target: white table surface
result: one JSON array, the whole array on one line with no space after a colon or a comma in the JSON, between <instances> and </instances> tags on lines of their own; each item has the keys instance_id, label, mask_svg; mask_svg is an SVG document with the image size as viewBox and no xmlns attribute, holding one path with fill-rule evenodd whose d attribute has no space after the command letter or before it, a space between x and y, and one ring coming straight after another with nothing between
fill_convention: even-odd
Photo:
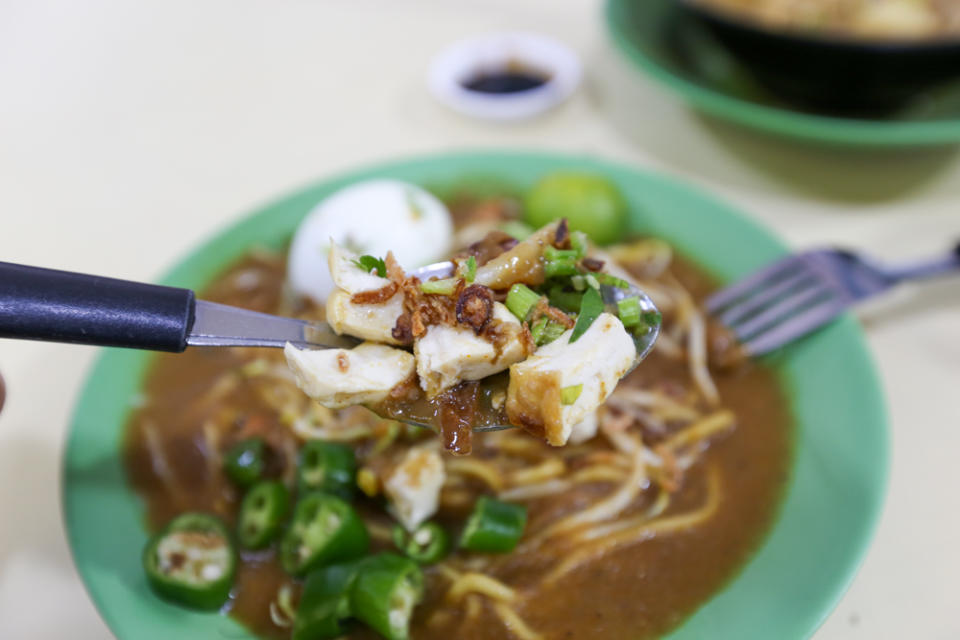
<instances>
[{"instance_id":1,"label":"white table surface","mask_svg":"<svg viewBox=\"0 0 960 640\"><path fill-rule=\"evenodd\" d=\"M262 202L332 172L406 154L471 147L509 146L591 153L680 176L725 197L779 233L794 247L833 242L895 258L934 252L960 236L960 164L956 148L896 152L827 150L764 137L697 115L634 72L614 53L603 32L599 3L591 0L84 0L3 0L0 14L0 259L136 279L152 279L206 235ZM886 387L893 427L893 471L882 522L859 577L815 639L960 638L956 596L960 590L960 511L956 494L960 425L960 279L904 292L866 316L868 338ZM59 505L59 461L65 426L83 376L95 351L82 347L0 341L0 366L9 387L8 404L0 418L0 638L92 640L111 637L83 590L66 547ZM541 30L574 46L586 62L586 83L569 103L539 120L519 125L495 125L462 118L435 103L424 89L424 72L431 55L452 40L491 29Z\"/></svg>"}]
</instances>

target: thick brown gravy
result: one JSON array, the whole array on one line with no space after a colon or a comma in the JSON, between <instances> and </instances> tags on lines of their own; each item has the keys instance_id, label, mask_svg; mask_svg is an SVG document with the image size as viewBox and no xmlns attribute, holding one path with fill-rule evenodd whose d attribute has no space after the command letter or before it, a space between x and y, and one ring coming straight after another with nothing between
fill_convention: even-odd
<instances>
[{"instance_id":1,"label":"thick brown gravy","mask_svg":"<svg viewBox=\"0 0 960 640\"><path fill-rule=\"evenodd\" d=\"M761 365L751 364L714 374L724 405L737 415L737 427L729 435L712 443L704 458L719 474L723 493L716 515L698 527L624 547L571 573L553 586L534 588L555 559L534 553L490 557L483 570L517 589L530 593L518 613L546 639L636 639L656 637L676 626L733 577L762 538L774 515L789 468L790 422L786 399L774 373ZM145 405L131 417L127 433L125 462L129 480L145 501L148 528L155 531L176 514L188 510L213 511L231 522L241 496L220 473L216 450L254 430L280 445L291 436L278 415L248 381L231 373L262 354L263 350L191 349L181 355L158 355L145 381ZM513 637L484 600L473 624L461 625L462 610L443 601L443 578L427 569L427 599L416 611L411 637L426 640L487 640ZM288 638L289 631L272 624L268 606L286 579L271 551L244 556L230 613L262 637ZM280 309L284 275L282 261L247 258L228 271L205 293L204 298L268 312ZM528 528L582 508L586 500L609 493L611 487L595 484L530 503ZM623 384L689 385L687 367L654 353ZM708 465L701 463L691 468L665 515L688 511L703 503ZM687 262L676 261L670 270L699 299L714 286L710 279ZM473 455L486 462L499 459L496 436L476 434ZM470 503L458 505L451 492L437 519L444 524L461 523ZM378 501L361 499L359 507L370 522L390 523ZM213 419L233 426L212 440L203 426ZM610 449L602 437L580 446L583 451ZM543 456L563 456L564 450L538 445ZM374 533L374 548L390 548L390 543ZM472 496L485 492L483 484L467 484ZM371 420L363 409L351 409L358 421ZM374 634L358 629L350 638L374 638ZM268 356L281 363L283 358L275 351ZM390 447L407 447L402 438ZM158 449L165 455L159 463L155 453Z\"/></svg>"}]
</instances>

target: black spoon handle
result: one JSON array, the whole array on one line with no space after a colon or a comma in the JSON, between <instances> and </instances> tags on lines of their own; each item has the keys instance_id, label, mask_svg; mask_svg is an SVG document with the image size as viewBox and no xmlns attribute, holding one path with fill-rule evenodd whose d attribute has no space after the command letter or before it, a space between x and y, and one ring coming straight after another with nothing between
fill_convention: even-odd
<instances>
[{"instance_id":1,"label":"black spoon handle","mask_svg":"<svg viewBox=\"0 0 960 640\"><path fill-rule=\"evenodd\" d=\"M180 352L187 347L187 336L194 320L195 310L195 293L189 290L0 262L0 338L11 338Z\"/></svg>"}]
</instances>

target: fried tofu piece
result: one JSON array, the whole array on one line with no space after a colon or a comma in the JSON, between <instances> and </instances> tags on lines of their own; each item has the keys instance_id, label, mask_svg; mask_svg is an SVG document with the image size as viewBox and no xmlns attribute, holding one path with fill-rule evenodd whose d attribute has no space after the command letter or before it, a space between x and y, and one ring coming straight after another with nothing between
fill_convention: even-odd
<instances>
[{"instance_id":1,"label":"fried tofu piece","mask_svg":"<svg viewBox=\"0 0 960 640\"><path fill-rule=\"evenodd\" d=\"M568 330L553 342L540 348L529 358L511 366L506 408L511 423L520 427L556 446L565 445L569 439L575 425L585 419L603 403L632 365L636 352L633 341L617 317L603 312L577 341L571 344L569 340L572 330ZM563 389L576 388L581 385L579 394L569 405L562 402Z\"/></svg>"},{"instance_id":2,"label":"fried tofu piece","mask_svg":"<svg viewBox=\"0 0 960 640\"><path fill-rule=\"evenodd\" d=\"M499 333L498 347L485 337L476 335L472 328L465 326L452 327L441 325L430 326L424 336L415 343L414 350L420 384L428 396L432 397L464 380L478 380L504 370L529 356L527 341L523 338L522 326L513 314L502 303L493 303L493 321L499 323L496 329Z\"/></svg>"},{"instance_id":3,"label":"fried tofu piece","mask_svg":"<svg viewBox=\"0 0 960 640\"><path fill-rule=\"evenodd\" d=\"M284 352L289 366L294 373L299 388L322 405L329 408L339 408L359 404L375 403L384 399L392 388L410 378L415 369L415 358L408 352L377 344L365 342L349 350L341 349L301 350L288 343L285 347Z\"/></svg>"},{"instance_id":4,"label":"fried tofu piece","mask_svg":"<svg viewBox=\"0 0 960 640\"><path fill-rule=\"evenodd\" d=\"M445 469L440 455L436 450L424 447L410 449L401 462L390 474L384 483L385 494L390 501L393 514L408 531L412 531L436 513L441 489L445 480Z\"/></svg>"}]
</instances>

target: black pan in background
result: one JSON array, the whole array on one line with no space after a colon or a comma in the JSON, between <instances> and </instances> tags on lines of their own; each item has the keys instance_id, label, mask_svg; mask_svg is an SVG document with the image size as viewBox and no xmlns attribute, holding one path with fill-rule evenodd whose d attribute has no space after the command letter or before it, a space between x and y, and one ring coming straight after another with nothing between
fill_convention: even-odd
<instances>
[{"instance_id":1,"label":"black pan in background","mask_svg":"<svg viewBox=\"0 0 960 640\"><path fill-rule=\"evenodd\" d=\"M802 107L844 115L878 116L901 107L918 93L960 76L960 40L898 41L882 42L857 40L774 30L747 20L740 20L701 5L694 0L677 0L682 13L701 24L739 61L751 72L757 82L781 98Z\"/></svg>"}]
</instances>

